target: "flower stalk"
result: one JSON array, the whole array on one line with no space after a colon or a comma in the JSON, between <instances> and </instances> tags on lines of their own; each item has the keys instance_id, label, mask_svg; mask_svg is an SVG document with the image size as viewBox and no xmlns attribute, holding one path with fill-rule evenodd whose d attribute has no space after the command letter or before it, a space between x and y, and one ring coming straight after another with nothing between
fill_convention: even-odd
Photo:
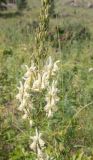
<instances>
[{"instance_id":1,"label":"flower stalk","mask_svg":"<svg viewBox=\"0 0 93 160\"><path fill-rule=\"evenodd\" d=\"M40 117L43 121L42 113L45 116L47 120L53 117L54 114L57 110L57 104L59 100L58 94L57 81L56 77L57 77L59 69L58 65L60 61L55 61L54 63L51 57L46 60L47 54L48 52L48 47L46 46L47 36L48 38L49 20L49 12L52 2L52 0L41 0L42 4L39 27L38 27L35 38L35 46L33 50L34 55L33 56L34 62L32 62L30 67L29 68L26 64L26 72L23 77L19 87L18 88L19 92L16 97L19 102L19 105L18 110L22 113L22 117L23 121L27 121L29 122L29 126L30 128L35 130L35 135L33 136L29 135L30 143L30 147L31 151L35 153L37 158L37 160L49 160L51 159L46 152L45 142L42 138L42 133L40 132L41 124L37 124L36 120L36 116L38 116L37 112L40 111L41 115ZM43 99L43 103L39 98L42 94ZM42 106L42 110L40 110L40 106ZM37 125L38 127L40 129L37 129ZM45 59L46 61L46 63L45 64Z\"/></svg>"},{"instance_id":2,"label":"flower stalk","mask_svg":"<svg viewBox=\"0 0 93 160\"><path fill-rule=\"evenodd\" d=\"M35 42L34 53L33 51L36 63L40 66L40 64L42 64L44 60L47 56L48 50L47 44L48 34L49 27L50 13L50 9L52 4L52 0L41 0L41 4L42 4L40 16L39 27L37 29L35 37Z\"/></svg>"},{"instance_id":3,"label":"flower stalk","mask_svg":"<svg viewBox=\"0 0 93 160\"><path fill-rule=\"evenodd\" d=\"M57 83L57 79L56 79L59 69L58 65L59 61L53 62L51 57L50 56L41 70L40 70L36 67L35 63L32 62L31 66L30 67L26 66L27 71L26 72L23 77L22 82L21 80L20 85L18 88L19 92L16 97L19 102L19 106L18 109L22 114L22 119L29 122L29 127L32 128L34 123L35 128L37 125L35 120L34 118L38 108L40 110L39 106L37 109L36 104L43 106L42 107L42 113L45 114L47 119L48 119L52 118L54 114L57 110L57 104L59 100L58 93ZM48 160L47 155L44 151L45 150L44 145L45 147L45 143L42 139L42 134L36 129L36 135L32 137L31 135L30 138L33 142L30 145L30 149L35 153L36 153L38 160ZM42 103L39 98L36 98L36 94L37 96L37 97L43 96L44 102ZM33 112L33 110L36 111L36 112ZM43 120L42 117L41 115L41 119ZM39 128L41 127L39 126L38 126ZM45 107L44 105L45 103Z\"/></svg>"}]
</instances>

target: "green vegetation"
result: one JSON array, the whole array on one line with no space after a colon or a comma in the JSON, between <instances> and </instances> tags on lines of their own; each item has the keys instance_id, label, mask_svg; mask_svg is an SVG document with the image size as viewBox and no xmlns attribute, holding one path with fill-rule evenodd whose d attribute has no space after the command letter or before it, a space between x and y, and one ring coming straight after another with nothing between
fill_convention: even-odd
<instances>
[{"instance_id":1,"label":"green vegetation","mask_svg":"<svg viewBox=\"0 0 93 160\"><path fill-rule=\"evenodd\" d=\"M55 11L53 5L54 15L56 16L51 16L49 29L48 30L48 34L46 38L46 45L48 48L47 54L52 56L54 60L60 59L60 65L59 80L58 84L60 101L58 105L58 110L54 117L50 122L50 126L49 127L45 121L44 124L41 123L40 127L45 134L44 140L50 145L47 151L50 156L52 153L56 160L93 160L93 124L92 126L93 116L93 70L90 68L93 68L93 21L92 22L93 14L93 10L85 7L75 7L65 4L67 2L59 0L55 4ZM30 65L30 63L33 58L33 48L35 47L35 43L34 39L39 23L40 1L36 0L29 1L28 0L28 8L21 13L18 12L16 6L10 9L4 11L0 11L0 160L34 160L35 155L30 151L29 146L29 136L27 131L28 125L27 123L23 123L21 119L21 115L17 108L18 105L15 97L18 92L17 87L25 72L25 64ZM36 123L41 120L42 115L39 115L39 118L36 117Z\"/></svg>"},{"instance_id":2,"label":"green vegetation","mask_svg":"<svg viewBox=\"0 0 93 160\"><path fill-rule=\"evenodd\" d=\"M27 7L27 0L16 0L16 3L19 10L21 9L21 10Z\"/></svg>"}]
</instances>

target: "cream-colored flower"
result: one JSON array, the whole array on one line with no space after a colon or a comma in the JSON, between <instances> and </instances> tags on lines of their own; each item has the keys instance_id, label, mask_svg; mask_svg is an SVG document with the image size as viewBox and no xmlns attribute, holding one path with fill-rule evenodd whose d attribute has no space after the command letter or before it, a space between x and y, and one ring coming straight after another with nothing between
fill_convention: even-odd
<instances>
[{"instance_id":1,"label":"cream-colored flower","mask_svg":"<svg viewBox=\"0 0 93 160\"><path fill-rule=\"evenodd\" d=\"M57 86L56 88L57 82L55 81L53 81L51 86L48 88L48 92L45 99L47 103L45 107L46 114L48 117L48 118L53 116L53 113L57 111L57 106L56 105L59 100L59 97L57 95L58 91Z\"/></svg>"},{"instance_id":2,"label":"cream-colored flower","mask_svg":"<svg viewBox=\"0 0 93 160\"><path fill-rule=\"evenodd\" d=\"M59 70L59 68L57 64L61 61L56 61L53 65L53 67L51 75L55 76L56 74Z\"/></svg>"},{"instance_id":3,"label":"cream-colored flower","mask_svg":"<svg viewBox=\"0 0 93 160\"><path fill-rule=\"evenodd\" d=\"M28 114L26 112L22 117L23 120L26 120L28 116Z\"/></svg>"},{"instance_id":4,"label":"cream-colored flower","mask_svg":"<svg viewBox=\"0 0 93 160\"><path fill-rule=\"evenodd\" d=\"M41 83L42 79L40 73L38 73L38 77L37 78L34 82L32 88L32 90L36 91L40 91L41 87Z\"/></svg>"},{"instance_id":5,"label":"cream-colored flower","mask_svg":"<svg viewBox=\"0 0 93 160\"><path fill-rule=\"evenodd\" d=\"M49 77L47 73L48 72L44 72L42 75L42 76L41 89L46 89L46 88L49 84Z\"/></svg>"},{"instance_id":6,"label":"cream-colored flower","mask_svg":"<svg viewBox=\"0 0 93 160\"><path fill-rule=\"evenodd\" d=\"M52 59L53 58L49 57L44 68L44 69L49 75L50 76L55 76L59 69L58 64L60 61L57 61L53 63Z\"/></svg>"},{"instance_id":7,"label":"cream-colored flower","mask_svg":"<svg viewBox=\"0 0 93 160\"><path fill-rule=\"evenodd\" d=\"M33 120L30 119L29 123L31 128L33 125Z\"/></svg>"},{"instance_id":8,"label":"cream-colored flower","mask_svg":"<svg viewBox=\"0 0 93 160\"><path fill-rule=\"evenodd\" d=\"M30 96L30 94L26 92L24 92L24 99L26 99L27 100Z\"/></svg>"},{"instance_id":9,"label":"cream-colored flower","mask_svg":"<svg viewBox=\"0 0 93 160\"><path fill-rule=\"evenodd\" d=\"M19 91L20 92L16 95L16 99L17 99L21 102L23 97L24 87L24 86L20 80L20 87L17 87Z\"/></svg>"},{"instance_id":10,"label":"cream-colored flower","mask_svg":"<svg viewBox=\"0 0 93 160\"><path fill-rule=\"evenodd\" d=\"M30 89L31 77L29 77L25 79L24 86L24 92Z\"/></svg>"},{"instance_id":11,"label":"cream-colored flower","mask_svg":"<svg viewBox=\"0 0 93 160\"><path fill-rule=\"evenodd\" d=\"M33 62L30 68L26 65L25 66L27 70L27 71L24 75L23 80L24 78L24 92L30 89L30 85L33 80L35 71L36 71L36 67L35 66Z\"/></svg>"},{"instance_id":12,"label":"cream-colored flower","mask_svg":"<svg viewBox=\"0 0 93 160\"><path fill-rule=\"evenodd\" d=\"M29 115L30 111L29 113L29 108L28 107L23 109L23 114L22 119L27 120L25 119L30 118Z\"/></svg>"},{"instance_id":13,"label":"cream-colored flower","mask_svg":"<svg viewBox=\"0 0 93 160\"><path fill-rule=\"evenodd\" d=\"M89 68L89 72L93 72L93 68Z\"/></svg>"},{"instance_id":14,"label":"cream-colored flower","mask_svg":"<svg viewBox=\"0 0 93 160\"><path fill-rule=\"evenodd\" d=\"M47 114L48 118L53 117L53 113L57 111L57 106L55 105L51 105L51 102L50 104L49 103L45 106L46 116Z\"/></svg>"},{"instance_id":15,"label":"cream-colored flower","mask_svg":"<svg viewBox=\"0 0 93 160\"><path fill-rule=\"evenodd\" d=\"M46 100L47 102L51 101L52 104L54 104L59 101L59 97L57 96L58 90L57 86L56 88L57 84L57 81L53 81L51 85L51 86L48 87L48 92L46 96Z\"/></svg>"},{"instance_id":16,"label":"cream-colored flower","mask_svg":"<svg viewBox=\"0 0 93 160\"><path fill-rule=\"evenodd\" d=\"M50 71L51 70L53 66L53 62L51 56L47 59L47 61L45 66L45 70L46 69Z\"/></svg>"},{"instance_id":17,"label":"cream-colored flower","mask_svg":"<svg viewBox=\"0 0 93 160\"><path fill-rule=\"evenodd\" d=\"M20 104L18 108L19 111L23 111L24 107L25 109L26 101L24 99Z\"/></svg>"},{"instance_id":18,"label":"cream-colored flower","mask_svg":"<svg viewBox=\"0 0 93 160\"><path fill-rule=\"evenodd\" d=\"M41 149L38 147L37 150L37 154L38 160L45 160L45 156Z\"/></svg>"},{"instance_id":19,"label":"cream-colored flower","mask_svg":"<svg viewBox=\"0 0 93 160\"><path fill-rule=\"evenodd\" d=\"M32 90L37 91L42 91L44 88L45 90L48 85L49 84L47 72L43 73L40 73L42 74L38 73L38 77L37 78L34 82L32 88Z\"/></svg>"},{"instance_id":20,"label":"cream-colored flower","mask_svg":"<svg viewBox=\"0 0 93 160\"><path fill-rule=\"evenodd\" d=\"M19 91L19 92L16 96L16 98L20 101L20 105L18 109L21 111L26 107L27 104L28 106L28 102L30 95L29 93L30 85L33 75L33 71L34 73L36 68L33 62L30 68L26 65L27 71L24 76L23 79L24 79L24 83L20 82L20 87L18 87ZM24 118L26 115L25 113Z\"/></svg>"},{"instance_id":21,"label":"cream-colored flower","mask_svg":"<svg viewBox=\"0 0 93 160\"><path fill-rule=\"evenodd\" d=\"M37 153L38 148L39 148L43 149L45 144L46 143L42 140L41 136L42 138L42 134L37 131L37 128L36 131L36 135L32 137L30 137L33 141L31 145L30 146L30 147L33 151Z\"/></svg>"},{"instance_id":22,"label":"cream-colored flower","mask_svg":"<svg viewBox=\"0 0 93 160\"><path fill-rule=\"evenodd\" d=\"M25 66L27 70L27 71L24 76L26 78L30 77L31 76L34 71L35 73L36 67L32 61L31 67L28 67L26 64Z\"/></svg>"}]
</instances>

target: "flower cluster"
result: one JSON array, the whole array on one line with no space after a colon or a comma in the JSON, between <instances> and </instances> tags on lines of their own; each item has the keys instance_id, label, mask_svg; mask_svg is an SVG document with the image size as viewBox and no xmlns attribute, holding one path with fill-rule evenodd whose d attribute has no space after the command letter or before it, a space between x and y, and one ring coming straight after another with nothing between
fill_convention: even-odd
<instances>
[{"instance_id":1,"label":"flower cluster","mask_svg":"<svg viewBox=\"0 0 93 160\"><path fill-rule=\"evenodd\" d=\"M27 70L23 77L23 84L21 80L20 85L20 87L18 87L19 92L16 96L16 99L18 99L20 103L18 110L23 112L23 116L22 117L23 119L27 119L29 114L29 112L33 107L33 105L31 101L29 92L31 83L33 82L33 80L36 68L34 64L33 62L30 68L26 65L26 68ZM30 119L30 123L31 125L31 121Z\"/></svg>"},{"instance_id":2,"label":"flower cluster","mask_svg":"<svg viewBox=\"0 0 93 160\"><path fill-rule=\"evenodd\" d=\"M59 61L56 61L54 64L51 57L49 57L44 67L41 71L37 71L38 74L37 75L35 79L34 80L33 86L32 87L33 91L41 91L45 89L47 89L47 88L49 85L50 78L53 76L56 76L59 69L57 63L58 65Z\"/></svg>"},{"instance_id":3,"label":"flower cluster","mask_svg":"<svg viewBox=\"0 0 93 160\"><path fill-rule=\"evenodd\" d=\"M42 138L42 133L39 133L36 127L36 132L35 136L31 136L30 139L33 141L31 145L30 144L30 149L34 151L37 155L37 159L35 160L53 160L51 156L51 158L45 153L44 152L45 147L45 143Z\"/></svg>"},{"instance_id":4,"label":"flower cluster","mask_svg":"<svg viewBox=\"0 0 93 160\"><path fill-rule=\"evenodd\" d=\"M45 89L46 89L46 88L48 85L49 84L48 79L49 78L47 74L48 73L42 73L40 74L39 72L33 84L32 89L34 91L39 92Z\"/></svg>"},{"instance_id":5,"label":"flower cluster","mask_svg":"<svg viewBox=\"0 0 93 160\"><path fill-rule=\"evenodd\" d=\"M36 131L36 135L32 137L31 135L30 139L33 140L32 144L30 145L30 149L34 151L36 153L39 160L43 160L45 156L43 152L45 144L46 143L42 140L41 136L42 138L42 134L38 132L37 128Z\"/></svg>"},{"instance_id":6,"label":"flower cluster","mask_svg":"<svg viewBox=\"0 0 93 160\"><path fill-rule=\"evenodd\" d=\"M46 90L47 92L45 99L45 100L47 103L45 107L45 111L46 111L48 117L51 117L53 112L56 111L56 102L58 102L59 98L57 96L58 91L57 86L57 81L54 80L55 76L56 76L59 69L57 63L58 65L59 61L53 62L51 57L49 57L43 69L40 71L37 69L34 63L32 63L31 67L26 66L27 71L26 72L24 75L23 80L23 84L21 81L20 83L20 87L18 87L19 92L16 97L19 100L20 104L18 109L24 112L23 119L26 119L28 115L29 109L29 108L32 109L33 107L33 105L31 101L31 96L30 92L43 92L41 91ZM53 81L51 83L51 77L53 77Z\"/></svg>"},{"instance_id":7,"label":"flower cluster","mask_svg":"<svg viewBox=\"0 0 93 160\"><path fill-rule=\"evenodd\" d=\"M57 107L56 104L59 100L59 97L57 96L58 90L56 86L57 85L57 81L53 81L51 86L48 87L48 91L45 99L47 103L45 107L46 114L48 117L52 117L54 112L57 111Z\"/></svg>"},{"instance_id":8,"label":"flower cluster","mask_svg":"<svg viewBox=\"0 0 93 160\"><path fill-rule=\"evenodd\" d=\"M58 66L59 60L53 63L52 58L50 56L46 62L45 69L44 67L45 72L47 72L49 76L56 76L59 69Z\"/></svg>"},{"instance_id":9,"label":"flower cluster","mask_svg":"<svg viewBox=\"0 0 93 160\"><path fill-rule=\"evenodd\" d=\"M16 97L19 101L20 104L18 110L22 112L23 113L22 118L22 119L27 120L28 118L31 128L33 125L34 118L33 120L32 118L32 113L35 114L33 111L35 104L34 105L35 99L35 92L37 96L38 95L43 92L42 96L43 94L45 102L44 110L42 110L46 112L46 116L49 118L53 117L53 113L57 111L57 103L59 100L58 94L57 81L56 77L59 69L58 65L59 61L53 62L51 57L49 57L44 66L40 71L33 62L30 67L30 69L27 65L26 68L27 70L23 77L22 82L21 80L20 85L18 88L19 92ZM42 134L38 132L37 128L36 130L36 135L32 137L31 135L30 139L33 141L30 145L31 150L33 150L37 155L38 160L47 160L50 158L43 152L44 150L45 143L42 139ZM39 104L39 102L36 103ZM34 102L33 100L34 98ZM33 117L35 117L34 115Z\"/></svg>"}]
</instances>

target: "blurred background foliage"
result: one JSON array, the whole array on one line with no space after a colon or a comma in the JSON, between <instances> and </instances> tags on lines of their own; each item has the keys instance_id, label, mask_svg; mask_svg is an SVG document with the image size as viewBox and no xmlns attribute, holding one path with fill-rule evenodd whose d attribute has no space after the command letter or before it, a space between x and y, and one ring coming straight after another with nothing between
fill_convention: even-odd
<instances>
[{"instance_id":1,"label":"blurred background foliage","mask_svg":"<svg viewBox=\"0 0 93 160\"><path fill-rule=\"evenodd\" d=\"M50 140L51 144L57 142L57 146L60 157L57 156L57 149L56 152L56 160L93 160L93 124L92 126L93 119L93 72L89 72L89 68L93 68L93 20L92 22L93 17L92 0L90 1L91 5L91 9L88 5L87 1L79 0L76 7L69 2L64 0L57 0L59 1L54 1L54 5L52 9L49 30L49 35L47 39L47 43L51 54L53 55L54 59L60 59L60 75L59 84L60 94L59 92L60 99L59 110L51 123L51 127L53 124L55 127L53 130L54 134ZM24 64L30 64L31 59L32 59L31 55L33 51L35 33L38 26L39 20L38 22L41 3L40 5L40 0L25 1L17 0L17 5L14 4L10 5L4 3L6 7L1 7L0 12L0 160L28 160L33 159L34 155L29 152L29 146L28 133L26 130L27 124L22 124L20 117L20 113L18 113L16 105L15 96L17 92L17 87L22 76L25 70ZM46 141L51 134L50 130L47 125ZM78 111L88 104L90 104L84 109L74 118L74 117ZM47 152L51 153L51 149ZM1 6L1 0L0 3Z\"/></svg>"}]
</instances>

